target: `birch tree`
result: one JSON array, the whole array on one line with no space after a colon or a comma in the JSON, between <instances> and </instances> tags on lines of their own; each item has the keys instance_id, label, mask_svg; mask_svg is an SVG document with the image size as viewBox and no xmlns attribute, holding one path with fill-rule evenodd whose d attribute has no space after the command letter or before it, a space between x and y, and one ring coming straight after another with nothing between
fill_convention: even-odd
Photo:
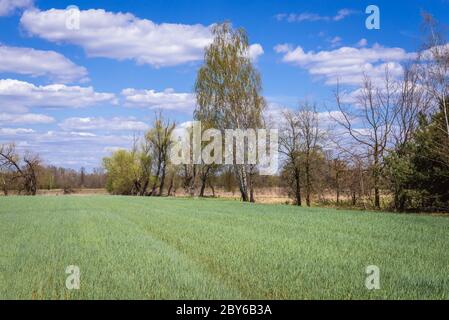
<instances>
[{"instance_id":1,"label":"birch tree","mask_svg":"<svg viewBox=\"0 0 449 320\"><path fill-rule=\"evenodd\" d=\"M214 128L221 130L224 136L225 129L254 129L262 127L262 112L265 106L265 101L261 94L261 77L251 62L249 54L249 44L246 32L242 29L233 29L229 23L217 24L213 29L214 38L212 43L205 51L204 65L198 71L195 87L197 105L194 115L196 120L205 121L212 124ZM242 200L247 201L251 200L250 192L251 166L246 164L234 164L233 169L238 181Z\"/></svg>"}]
</instances>

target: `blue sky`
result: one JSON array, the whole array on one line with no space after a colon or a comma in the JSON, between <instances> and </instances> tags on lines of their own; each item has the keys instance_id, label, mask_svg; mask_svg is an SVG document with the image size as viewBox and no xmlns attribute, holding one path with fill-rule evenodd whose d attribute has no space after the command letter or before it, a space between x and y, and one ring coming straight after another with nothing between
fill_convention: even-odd
<instances>
[{"instance_id":1,"label":"blue sky","mask_svg":"<svg viewBox=\"0 0 449 320\"><path fill-rule=\"evenodd\" d=\"M112 1L60 1L0 0L0 126L0 143L15 141L19 148L38 152L47 163L76 168L82 167L92 168L101 165L101 158L117 148L129 147L133 135L142 132L151 121L156 110L162 110L169 117L179 122L190 120L194 103L192 92L197 70L202 62L202 49L210 40L209 25L229 19L235 27L245 27L254 51L254 63L262 75L264 94L272 109L295 106L301 99L316 102L322 112L326 107L332 109L331 97L336 77L343 79L343 84L350 90L357 88L359 71L364 70L376 77L384 64L389 64L397 77L400 73L400 64L413 56L421 42L420 35L421 11L428 11L442 22L449 22L449 2L445 0L419 1L230 1ZM368 30L365 26L366 15L365 8L372 3L380 8L380 30ZM79 30L65 26L69 5L75 5L81 10Z\"/></svg>"}]
</instances>

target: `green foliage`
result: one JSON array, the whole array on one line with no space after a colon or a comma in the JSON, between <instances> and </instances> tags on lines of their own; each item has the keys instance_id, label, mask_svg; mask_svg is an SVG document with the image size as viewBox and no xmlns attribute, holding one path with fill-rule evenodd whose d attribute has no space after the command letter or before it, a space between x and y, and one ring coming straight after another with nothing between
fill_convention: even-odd
<instances>
[{"instance_id":1,"label":"green foliage","mask_svg":"<svg viewBox=\"0 0 449 320\"><path fill-rule=\"evenodd\" d=\"M414 139L398 150L387 158L387 170L390 181L390 185L394 195L394 206L398 211L411 210L449 210L449 140L447 134L444 129L444 114L441 110L429 118L422 114L419 119L419 125L414 135Z\"/></svg>"},{"instance_id":2,"label":"green foliage","mask_svg":"<svg viewBox=\"0 0 449 320\"><path fill-rule=\"evenodd\" d=\"M32 197L0 197L0 299L449 299L449 218L443 217L393 214L296 207L281 205L250 205L236 201L176 199L172 198L95 196L91 197ZM374 264L380 267L381 290L370 291L365 288L366 267ZM81 290L67 290L65 269L69 265L78 265L81 272Z\"/></svg>"},{"instance_id":3,"label":"green foliage","mask_svg":"<svg viewBox=\"0 0 449 320\"><path fill-rule=\"evenodd\" d=\"M112 194L131 195L135 193L135 184L139 176L140 172L139 156L137 153L124 150L119 150L114 152L111 157L107 157L103 159L103 165L107 173L106 189Z\"/></svg>"},{"instance_id":4,"label":"green foliage","mask_svg":"<svg viewBox=\"0 0 449 320\"><path fill-rule=\"evenodd\" d=\"M215 26L213 30L214 38L213 42L205 51L205 62L198 72L195 87L195 91L198 105L194 115L196 119L209 122L215 128L223 129L246 128L256 128L261 125L262 112L265 106L265 101L261 93L262 88L260 75L253 66L249 56L249 42L246 32L242 29L233 30L229 23L223 23Z\"/></svg>"},{"instance_id":5,"label":"green foliage","mask_svg":"<svg viewBox=\"0 0 449 320\"><path fill-rule=\"evenodd\" d=\"M442 129L444 125L444 116L443 112L438 112L429 120L422 118L419 127L414 144L413 162L415 169L415 173L410 182L412 188L422 191L425 196L422 200L422 207L433 207L437 209L445 209L449 208L449 140L446 132Z\"/></svg>"},{"instance_id":6,"label":"green foliage","mask_svg":"<svg viewBox=\"0 0 449 320\"><path fill-rule=\"evenodd\" d=\"M254 67L251 61L249 53L249 41L246 32L242 29L233 29L230 23L217 24L213 29L214 39L210 46L206 48L203 66L198 71L195 88L197 107L194 113L195 119L206 122L208 126L218 129L223 132L227 129L255 129L263 127L262 112L266 105L263 95L260 74ZM238 164L232 166L238 181L241 195L243 201L255 201L252 182L254 168L248 165Z\"/></svg>"},{"instance_id":7,"label":"green foliage","mask_svg":"<svg viewBox=\"0 0 449 320\"><path fill-rule=\"evenodd\" d=\"M389 155L385 160L385 172L388 179L390 188L393 194L393 205L396 210L403 211L407 208L412 207L410 202L413 198L410 188L410 180L417 174L413 163L412 162L412 153L401 149L401 152L396 152Z\"/></svg>"}]
</instances>

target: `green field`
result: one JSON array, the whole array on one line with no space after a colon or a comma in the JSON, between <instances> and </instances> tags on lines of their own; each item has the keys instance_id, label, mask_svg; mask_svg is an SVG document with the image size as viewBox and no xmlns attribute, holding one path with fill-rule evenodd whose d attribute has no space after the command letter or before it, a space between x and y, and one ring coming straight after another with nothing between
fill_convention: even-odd
<instances>
[{"instance_id":1,"label":"green field","mask_svg":"<svg viewBox=\"0 0 449 320\"><path fill-rule=\"evenodd\" d=\"M0 197L0 299L106 299L110 298L139 299L342 299L449 299L449 218L424 216L298 208L292 206L245 204L236 201L98 196L70 197ZM369 265L379 265L381 290L370 291L365 288L365 268ZM65 268L69 265L78 265L81 271L81 290L68 290L65 286L66 277Z\"/></svg>"}]
</instances>

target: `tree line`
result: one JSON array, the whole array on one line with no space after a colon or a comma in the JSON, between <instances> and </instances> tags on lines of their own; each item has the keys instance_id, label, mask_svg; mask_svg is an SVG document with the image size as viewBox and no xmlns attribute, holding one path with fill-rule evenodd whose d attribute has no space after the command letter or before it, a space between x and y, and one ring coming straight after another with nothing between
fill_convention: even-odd
<instances>
[{"instance_id":1,"label":"tree line","mask_svg":"<svg viewBox=\"0 0 449 320\"><path fill-rule=\"evenodd\" d=\"M172 135L177 124L158 112L151 127L142 137L136 137L130 150L119 150L103 160L104 173L95 177L113 194L144 196L172 196L181 188L186 195L203 197L209 189L213 196L218 187L228 190L237 189L242 201L255 202L257 190L262 187L273 186L281 187L295 205L312 205L316 203L362 208L387 209L398 211L449 210L449 46L440 24L429 14L424 14L423 28L426 39L415 57L403 65L403 74L392 76L387 64L382 77L365 74L360 88L349 95L340 84L335 85L333 102L326 106L331 112L318 111L317 103L301 102L296 109L284 108L273 122L264 115L268 106L262 94L262 80L249 55L249 40L244 29L233 29L229 23L218 24L213 28L214 41L205 49L204 62L198 71L195 86L197 104L192 119L201 121L203 129L214 128L224 133L226 129L278 128L281 165L277 175L270 177L259 176L257 164L174 164L170 162L170 151L173 147ZM35 194L37 186L35 168L40 166L39 158L26 153L21 158L14 154L12 147L3 146L0 153L3 182L5 174L21 185L27 194ZM331 201L324 197L326 193L334 195Z\"/></svg>"},{"instance_id":2,"label":"tree line","mask_svg":"<svg viewBox=\"0 0 449 320\"><path fill-rule=\"evenodd\" d=\"M202 122L203 126L220 130L233 129L265 128L275 125L280 129L279 146L282 162L278 177L270 179L284 188L294 204L311 206L314 198L325 190L334 194L334 205L346 205L377 209L384 208L400 211L413 210L447 210L449 206L449 93L449 45L438 24L430 14L424 14L423 29L427 39L415 58L404 64L402 75L393 77L387 64L382 77L365 74L360 88L349 96L338 83L334 90L334 101L329 114L332 124L327 126L315 103L302 102L296 109L284 109L273 124L264 117L266 103L263 97L261 77L251 62L247 35L243 29L234 30L228 23L219 24L213 29L214 41L205 51L204 65L198 71L195 87L197 105L193 118ZM145 142L139 153L135 147L127 156L129 160L115 160L135 164L133 179L126 184L135 186L127 192L143 195L162 195L165 179L168 183L167 194L170 195L175 180L180 180L187 194L203 196L205 187L225 173L231 174L240 192L242 201L254 202L256 189L264 179L258 175L257 166L252 164L214 165L203 164L171 166L167 158L167 151L170 147L169 135L175 128L175 124L158 118L152 129L145 135ZM107 157L105 164L107 171L122 178L121 172L112 169ZM148 173L155 172L150 178L153 188L146 190ZM112 157L126 157L121 150ZM149 165L145 170L142 166L143 162ZM196 191L196 180L200 184Z\"/></svg>"},{"instance_id":3,"label":"tree line","mask_svg":"<svg viewBox=\"0 0 449 320\"><path fill-rule=\"evenodd\" d=\"M97 168L88 173L84 168L77 170L45 165L37 154L27 151L19 152L15 144L8 144L0 145L0 192L7 196L12 192L22 195L36 195L38 190L48 190L61 189L66 193L71 193L76 189L87 188L91 189L100 188L104 188L106 180L106 174L102 168Z\"/></svg>"}]
</instances>

